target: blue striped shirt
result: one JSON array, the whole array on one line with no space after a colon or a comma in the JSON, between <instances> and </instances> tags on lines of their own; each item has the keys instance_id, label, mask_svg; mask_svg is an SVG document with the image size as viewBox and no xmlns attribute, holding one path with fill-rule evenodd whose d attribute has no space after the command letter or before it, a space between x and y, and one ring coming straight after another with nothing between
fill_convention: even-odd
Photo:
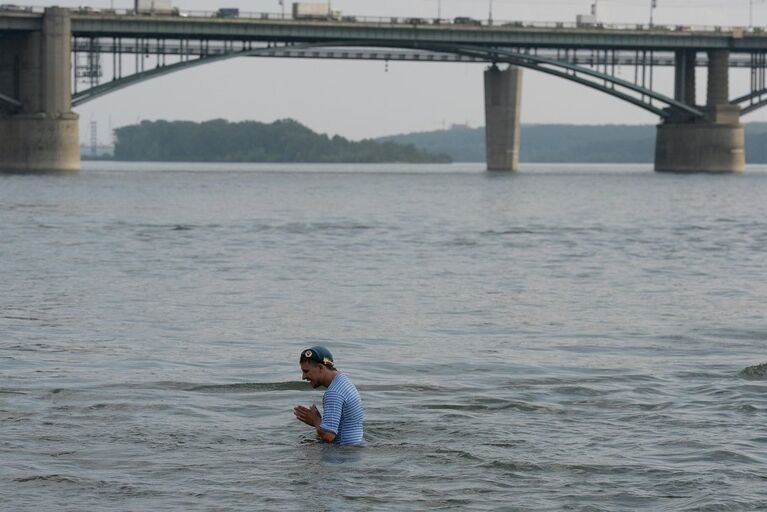
<instances>
[{"instance_id":1,"label":"blue striped shirt","mask_svg":"<svg viewBox=\"0 0 767 512\"><path fill-rule=\"evenodd\" d=\"M323 397L323 413L320 428L325 431L334 433L336 437L333 443L343 445L359 445L364 444L363 433L364 410L360 396L355 386L345 374L338 373L334 378Z\"/></svg>"}]
</instances>

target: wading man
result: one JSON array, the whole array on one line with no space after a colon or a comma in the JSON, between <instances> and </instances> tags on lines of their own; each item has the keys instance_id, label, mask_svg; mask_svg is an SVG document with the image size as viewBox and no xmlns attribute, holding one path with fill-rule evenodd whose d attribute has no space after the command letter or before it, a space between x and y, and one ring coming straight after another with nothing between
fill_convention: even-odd
<instances>
[{"instance_id":1,"label":"wading man","mask_svg":"<svg viewBox=\"0 0 767 512\"><path fill-rule=\"evenodd\" d=\"M363 425L364 413L361 398L356 388L346 375L335 368L333 357L328 348L317 346L302 351L300 358L300 365L302 373L302 380L307 380L315 389L321 386L328 388L323 397L323 410L321 414L314 404L310 407L296 406L293 411L297 419L316 429L319 436L324 442L342 445L363 445Z\"/></svg>"}]
</instances>

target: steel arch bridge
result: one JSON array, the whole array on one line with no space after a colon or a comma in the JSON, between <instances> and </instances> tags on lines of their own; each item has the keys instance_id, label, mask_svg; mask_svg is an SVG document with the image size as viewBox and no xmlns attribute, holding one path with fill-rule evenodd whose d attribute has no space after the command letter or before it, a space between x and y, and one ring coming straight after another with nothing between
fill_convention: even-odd
<instances>
[{"instance_id":1,"label":"steel arch bridge","mask_svg":"<svg viewBox=\"0 0 767 512\"><path fill-rule=\"evenodd\" d=\"M129 12L100 13L87 10L73 13L73 107L128 86L181 70L238 57L331 59L431 62L506 63L540 72L579 84L620 99L664 119L681 114L690 119L704 119L705 111L678 92L670 95L657 90L654 70L658 67L679 67L680 52L692 52L694 66L708 66L708 51L722 48L729 50L728 67L749 69L751 74L750 92L730 100L745 115L767 104L767 34L717 27L653 27L641 25L613 26L599 25L583 27L561 23L543 24L473 22L470 26L445 20L346 17L326 20L294 20L261 13L232 20L215 19L215 13L194 13L176 18L136 16ZM12 108L14 99L0 96L0 101ZM194 30L178 30L187 25Z\"/></svg>"},{"instance_id":2,"label":"steel arch bridge","mask_svg":"<svg viewBox=\"0 0 767 512\"><path fill-rule=\"evenodd\" d=\"M156 42L141 40L116 41L76 38L73 42L73 59L77 75L73 81L72 105L76 106L133 85L182 70L241 57L304 59L404 61L415 62L447 63L451 62L499 64L504 63L544 73L588 87L634 105L662 118L669 118L675 109L694 118L702 118L706 115L696 105L690 105L654 89L654 68L675 66L674 52L570 50L488 47L473 45L413 45L401 44L397 47L373 46L365 42L333 42L273 45L254 45L243 42L236 46L229 44L206 44L186 41ZM748 114L767 104L767 81L764 76L767 65L767 53L731 56L730 67L751 69L751 92L731 100L732 104L740 106L742 114ZM119 61L130 55L156 58L150 66L139 60L131 72L123 75L124 63ZM633 67L633 81L618 76L618 68ZM111 76L104 80L104 55L112 57ZM709 59L705 56L695 59L698 67L706 66ZM16 100L5 98L12 105Z\"/></svg>"},{"instance_id":3,"label":"steel arch bridge","mask_svg":"<svg viewBox=\"0 0 767 512\"><path fill-rule=\"evenodd\" d=\"M198 48L199 54L191 58L189 53L182 54L180 48L155 45L130 45L118 49L114 44L91 41L76 41L73 47L77 55L87 55L87 62L98 63L92 55L134 52L139 55L174 55L186 57L170 64L159 59L155 66L148 69L140 69L126 76L113 76L110 80L102 82L92 80L97 74L91 70L81 73L89 85L87 89L75 90L72 101L74 107L107 94L147 80L190 68L240 57L255 57L440 62L506 63L551 75L589 87L635 105L663 118L668 117L673 107L694 117L704 117L702 111L652 89L651 67L661 61L645 54L629 57L612 54L593 56L573 54L565 57L553 55L548 52L534 52L503 48L487 48L479 46L435 46L414 48L403 45L396 48L376 48L361 42L306 44L237 49L217 48L213 50ZM628 81L615 75L616 66L637 65L637 76L647 84ZM598 68L611 69L612 73Z\"/></svg>"},{"instance_id":4,"label":"steel arch bridge","mask_svg":"<svg viewBox=\"0 0 767 512\"><path fill-rule=\"evenodd\" d=\"M76 115L71 109L106 94L143 81L185 69L237 57L339 59L434 62L468 62L512 65L507 74L485 73L486 117L492 114L493 126L488 126L488 155L510 155L518 151L517 127L519 112L519 68L526 68L576 83L629 103L659 117L655 162L657 171L690 172L731 172L745 169L743 128L739 118L767 104L767 32L759 28L542 23L406 18L364 18L333 14L311 19L259 13L234 17L213 13L149 12L59 8L22 8L0 5L0 129L10 135L0 142L0 157L19 169L53 168L70 170L78 168ZM749 92L730 98L729 76L731 68L749 69L751 76ZM673 93L664 93L653 73L659 65L674 69ZM696 68L703 66L708 70L705 106L696 104ZM40 130L37 125L45 125L46 144L36 143ZM507 171L516 168L513 158L502 165ZM503 95L508 105L497 103Z\"/></svg>"}]
</instances>

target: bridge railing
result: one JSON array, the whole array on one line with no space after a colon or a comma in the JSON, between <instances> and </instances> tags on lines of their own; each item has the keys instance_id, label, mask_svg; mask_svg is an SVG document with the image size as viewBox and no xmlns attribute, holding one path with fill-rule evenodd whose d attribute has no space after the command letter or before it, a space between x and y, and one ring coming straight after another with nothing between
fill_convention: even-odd
<instances>
[{"instance_id":1,"label":"bridge railing","mask_svg":"<svg viewBox=\"0 0 767 512\"><path fill-rule=\"evenodd\" d=\"M326 18L293 18L289 12L239 12L235 15L214 11L183 10L175 9L171 12L138 13L132 9L109 9L83 6L69 9L76 15L101 15L161 17L166 16L199 19L211 19L234 20L238 19L294 22L305 22L320 23L324 22L361 24L381 26L401 25L419 27L443 27L480 30L494 29L563 29L622 30L672 32L738 33L767 33L767 28L757 27L702 25L666 25L635 23L586 23L547 21L489 20L466 17L444 18L381 16L362 16L334 13ZM17 12L42 13L45 8L40 6L21 6L3 3L0 7L0 14Z\"/></svg>"}]
</instances>

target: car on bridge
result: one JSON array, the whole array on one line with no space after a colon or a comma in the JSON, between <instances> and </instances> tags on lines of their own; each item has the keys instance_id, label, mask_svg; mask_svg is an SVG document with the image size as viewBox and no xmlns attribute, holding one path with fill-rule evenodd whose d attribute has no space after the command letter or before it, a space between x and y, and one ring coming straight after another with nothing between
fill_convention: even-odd
<instances>
[{"instance_id":1,"label":"car on bridge","mask_svg":"<svg viewBox=\"0 0 767 512\"><path fill-rule=\"evenodd\" d=\"M482 25L481 21L470 17L455 17L452 24L459 25L463 25L480 26Z\"/></svg>"},{"instance_id":2,"label":"car on bridge","mask_svg":"<svg viewBox=\"0 0 767 512\"><path fill-rule=\"evenodd\" d=\"M4 4L0 5L0 10L9 11L32 11L33 9L32 7L28 6L21 6L14 4Z\"/></svg>"},{"instance_id":3,"label":"car on bridge","mask_svg":"<svg viewBox=\"0 0 767 512\"><path fill-rule=\"evenodd\" d=\"M239 17L239 8L219 8L216 14L218 18L230 18Z\"/></svg>"}]
</instances>

